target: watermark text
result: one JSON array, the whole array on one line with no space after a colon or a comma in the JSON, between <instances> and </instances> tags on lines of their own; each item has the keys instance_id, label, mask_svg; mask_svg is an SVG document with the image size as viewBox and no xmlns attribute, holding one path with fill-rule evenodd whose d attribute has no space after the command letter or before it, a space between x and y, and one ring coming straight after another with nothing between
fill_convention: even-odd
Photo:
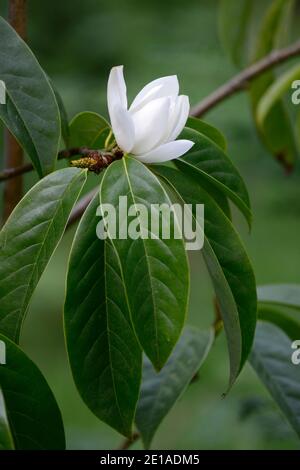
<instances>
[{"instance_id":1,"label":"watermark text","mask_svg":"<svg viewBox=\"0 0 300 470\"><path fill-rule=\"evenodd\" d=\"M1 80L0 81L0 105L6 104L6 89L5 82Z\"/></svg>"},{"instance_id":2,"label":"watermark text","mask_svg":"<svg viewBox=\"0 0 300 470\"><path fill-rule=\"evenodd\" d=\"M111 204L103 203L97 208L97 216L102 217L97 226L96 231L98 238L104 240L109 237L111 240L118 239L130 239L134 240L141 239L161 239L165 240L176 239L184 239L186 250L201 250L204 243L204 204L182 204L177 203L171 204L164 203L160 204L137 203L129 205L128 203L127 196L119 196L119 201L117 207Z\"/></svg>"},{"instance_id":3,"label":"watermark text","mask_svg":"<svg viewBox=\"0 0 300 470\"><path fill-rule=\"evenodd\" d=\"M5 365L6 363L6 345L4 341L0 340L0 365Z\"/></svg>"},{"instance_id":4,"label":"watermark text","mask_svg":"<svg viewBox=\"0 0 300 470\"><path fill-rule=\"evenodd\" d=\"M299 365L300 363L300 340L296 340L291 344L291 348L296 350L292 353L291 360L294 365Z\"/></svg>"},{"instance_id":5,"label":"watermark text","mask_svg":"<svg viewBox=\"0 0 300 470\"><path fill-rule=\"evenodd\" d=\"M292 89L296 90L292 93L292 103L295 105L299 105L300 103L300 80L294 80L292 84Z\"/></svg>"}]
</instances>

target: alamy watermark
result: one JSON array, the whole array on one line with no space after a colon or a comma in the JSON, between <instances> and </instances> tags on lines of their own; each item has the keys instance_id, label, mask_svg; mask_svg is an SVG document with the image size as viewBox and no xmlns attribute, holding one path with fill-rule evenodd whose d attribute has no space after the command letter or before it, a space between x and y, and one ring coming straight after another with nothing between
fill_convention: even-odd
<instances>
[{"instance_id":1,"label":"alamy watermark","mask_svg":"<svg viewBox=\"0 0 300 470\"><path fill-rule=\"evenodd\" d=\"M291 360L294 365L299 365L300 363L300 340L296 340L291 344L291 348L296 350L292 353Z\"/></svg>"},{"instance_id":2,"label":"alamy watermark","mask_svg":"<svg viewBox=\"0 0 300 470\"><path fill-rule=\"evenodd\" d=\"M139 239L184 239L186 250L201 250L204 243L204 204L182 204L177 203L171 204L164 203L160 204L145 204L137 203L129 205L127 196L119 196L119 201L117 208L111 204L103 203L97 209L97 216L101 217L96 229L98 238L104 240L108 237L111 239L130 239L134 240Z\"/></svg>"},{"instance_id":3,"label":"alamy watermark","mask_svg":"<svg viewBox=\"0 0 300 470\"><path fill-rule=\"evenodd\" d=\"M292 103L295 105L299 105L300 103L300 80L294 80L292 84L292 89L296 90L292 93L292 95L291 100L292 98Z\"/></svg>"},{"instance_id":4,"label":"alamy watermark","mask_svg":"<svg viewBox=\"0 0 300 470\"><path fill-rule=\"evenodd\" d=\"M4 341L0 340L0 365L5 365L6 363L6 345Z\"/></svg>"},{"instance_id":5,"label":"alamy watermark","mask_svg":"<svg viewBox=\"0 0 300 470\"><path fill-rule=\"evenodd\" d=\"M6 104L6 89L5 82L1 80L0 81L0 105L5 104Z\"/></svg>"}]
</instances>

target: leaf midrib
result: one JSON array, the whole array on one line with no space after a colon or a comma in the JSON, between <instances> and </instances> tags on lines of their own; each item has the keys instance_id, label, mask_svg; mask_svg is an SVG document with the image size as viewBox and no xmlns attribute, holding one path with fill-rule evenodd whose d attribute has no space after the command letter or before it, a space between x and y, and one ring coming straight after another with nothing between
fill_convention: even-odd
<instances>
[{"instance_id":1,"label":"leaf midrib","mask_svg":"<svg viewBox=\"0 0 300 470\"><path fill-rule=\"evenodd\" d=\"M115 382L114 370L111 351L110 336L109 318L108 309L107 283L106 253L106 246L104 246L104 275L105 295L106 299L105 300L106 323L107 328L106 329L106 330L108 346L109 362L109 366L111 374L112 382L114 393L116 404L120 418L121 421L123 425L123 428L126 429L126 426L124 425L125 421L123 416L119 402L116 385ZM104 243L108 243L106 240Z\"/></svg>"},{"instance_id":2,"label":"leaf midrib","mask_svg":"<svg viewBox=\"0 0 300 470\"><path fill-rule=\"evenodd\" d=\"M153 293L153 285L151 275L151 270L149 260L149 256L146 247L145 240L141 237L142 244L144 249L146 262L151 290L151 298L153 307L155 332L157 362L160 363L159 345L158 338L157 312L157 308L155 300ZM125 158L122 158L125 172L129 187L130 192L133 202L136 211L137 217L140 221L139 215L139 211L137 210L136 203L133 190L130 179L126 164Z\"/></svg>"}]
</instances>

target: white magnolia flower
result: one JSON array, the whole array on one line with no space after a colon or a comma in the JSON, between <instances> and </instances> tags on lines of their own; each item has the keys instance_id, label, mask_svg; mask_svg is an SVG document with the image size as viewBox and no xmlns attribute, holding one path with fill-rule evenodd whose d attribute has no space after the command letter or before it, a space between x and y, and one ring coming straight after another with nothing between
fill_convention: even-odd
<instances>
[{"instance_id":1,"label":"white magnolia flower","mask_svg":"<svg viewBox=\"0 0 300 470\"><path fill-rule=\"evenodd\" d=\"M184 95L179 95L179 86L177 76L168 76L154 80L144 87L137 95L128 110L126 87L123 74L123 66L112 67L109 78L107 93L108 107L112 129L118 146L126 153L131 153L139 160L145 163L154 163L168 161L179 157L187 152L195 144L189 140L175 140L184 127L188 116L190 107L188 97Z\"/></svg>"}]
</instances>

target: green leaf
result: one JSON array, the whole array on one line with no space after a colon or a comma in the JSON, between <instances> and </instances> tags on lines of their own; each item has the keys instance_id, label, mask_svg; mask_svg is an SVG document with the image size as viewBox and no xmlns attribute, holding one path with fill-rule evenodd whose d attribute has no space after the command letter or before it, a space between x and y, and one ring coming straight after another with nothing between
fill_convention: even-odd
<instances>
[{"instance_id":1,"label":"green leaf","mask_svg":"<svg viewBox=\"0 0 300 470\"><path fill-rule=\"evenodd\" d=\"M251 211L249 197L246 187L240 175L227 155L215 144L209 139L195 130L185 128L180 138L191 140L195 143L191 150L185 154L182 158L175 159L174 162L179 169L196 178L204 189L209 192L211 186L213 195L213 189L217 189L230 199L241 211L244 215L250 227L251 225Z\"/></svg>"},{"instance_id":2,"label":"green leaf","mask_svg":"<svg viewBox=\"0 0 300 470\"><path fill-rule=\"evenodd\" d=\"M149 448L154 435L162 421L183 393L191 381L206 358L213 341L214 336L212 331L202 331L189 326L185 329L172 354L163 369L157 374L150 362L146 359L144 364L142 388L136 416L136 423L142 437L145 447Z\"/></svg>"},{"instance_id":3,"label":"green leaf","mask_svg":"<svg viewBox=\"0 0 300 470\"><path fill-rule=\"evenodd\" d=\"M271 304L258 304L258 318L261 320L267 321L274 324L284 331L292 340L296 340L300 338L300 316L296 317L292 313L289 309L282 307L277 307Z\"/></svg>"},{"instance_id":4,"label":"green leaf","mask_svg":"<svg viewBox=\"0 0 300 470\"><path fill-rule=\"evenodd\" d=\"M19 347L3 335L0 335L0 340L6 344L6 364L0 367L0 386L4 398L6 413L13 438L14 446L17 450L61 450L65 448L65 440L63 424L61 414L52 392L49 387L44 377L36 366L24 353Z\"/></svg>"},{"instance_id":5,"label":"green leaf","mask_svg":"<svg viewBox=\"0 0 300 470\"><path fill-rule=\"evenodd\" d=\"M95 215L100 200L97 193L85 212L78 227L72 247L67 279L67 290L64 319L68 353L74 379L82 399L94 414L121 433L127 436L131 435L136 405L138 399L141 378L142 360L141 350L132 329L118 259L111 243L97 238L96 229L100 219Z\"/></svg>"},{"instance_id":6,"label":"green leaf","mask_svg":"<svg viewBox=\"0 0 300 470\"><path fill-rule=\"evenodd\" d=\"M197 131L201 134L202 134L211 140L217 145L224 151L226 151L227 144L224 135L216 128L206 122L194 117L189 117L186 124L186 127L193 129Z\"/></svg>"},{"instance_id":7,"label":"green leaf","mask_svg":"<svg viewBox=\"0 0 300 470\"><path fill-rule=\"evenodd\" d=\"M12 438L10 426L8 421L6 409L4 399L1 388L0 389L0 451L3 450L13 450L14 448L13 438Z\"/></svg>"},{"instance_id":8,"label":"green leaf","mask_svg":"<svg viewBox=\"0 0 300 470\"><path fill-rule=\"evenodd\" d=\"M233 63L240 66L245 65L245 57L247 57L247 49L248 31L254 0L221 0L219 10L219 27L222 44L229 55Z\"/></svg>"},{"instance_id":9,"label":"green leaf","mask_svg":"<svg viewBox=\"0 0 300 470\"><path fill-rule=\"evenodd\" d=\"M288 336L294 340L300 338L300 318L299 314L300 310L300 285L294 284L277 284L273 285L259 286L257 290L259 303L259 309L258 314L260 319L273 323L282 329Z\"/></svg>"},{"instance_id":10,"label":"green leaf","mask_svg":"<svg viewBox=\"0 0 300 470\"><path fill-rule=\"evenodd\" d=\"M0 117L10 131L12 133L23 149L30 157L39 175L41 175L41 168L39 160L39 156L37 152L31 136L26 127L16 107L11 100L8 94L6 96L6 105L0 105Z\"/></svg>"},{"instance_id":11,"label":"green leaf","mask_svg":"<svg viewBox=\"0 0 300 470\"><path fill-rule=\"evenodd\" d=\"M78 147L85 146L91 148L100 149L105 147L105 141L110 131L110 125L103 117L96 113L92 112L81 112L74 117L71 121L70 126L70 147Z\"/></svg>"},{"instance_id":12,"label":"green leaf","mask_svg":"<svg viewBox=\"0 0 300 470\"><path fill-rule=\"evenodd\" d=\"M28 154L40 176L47 174L54 169L57 156L60 137L60 116L54 93L45 74L29 48L6 21L0 17L0 40L1 44L0 79L5 82L6 88L7 104L0 106L0 117Z\"/></svg>"},{"instance_id":13,"label":"green leaf","mask_svg":"<svg viewBox=\"0 0 300 470\"><path fill-rule=\"evenodd\" d=\"M253 54L252 61L258 60L267 54L278 45L279 36L282 31L282 27L287 25L284 24L287 19L286 17L291 10L291 6L294 4L294 0L272 0L267 6L262 13L262 17L259 24L259 28L254 49L253 50Z\"/></svg>"},{"instance_id":14,"label":"green leaf","mask_svg":"<svg viewBox=\"0 0 300 470\"><path fill-rule=\"evenodd\" d=\"M290 92L293 81L300 78L300 67L298 63L297 65L288 70L278 77L266 91L261 98L259 102L257 107L256 114L257 121L259 126L263 126L266 118L276 102L277 102L282 98L285 93Z\"/></svg>"},{"instance_id":15,"label":"green leaf","mask_svg":"<svg viewBox=\"0 0 300 470\"><path fill-rule=\"evenodd\" d=\"M291 29L290 23L293 16L294 0L276 0L272 1L252 0L222 0L220 6L220 30L222 40L234 63L245 66L250 62L257 61L278 47L281 47L288 42L288 36ZM257 117L256 111L261 99L276 78L274 72L268 70L251 83L250 94L254 119L260 136L264 144L281 164L290 172L294 164L297 150L293 129L293 123L288 113L284 102L281 98L275 102L261 122L261 116Z\"/></svg>"},{"instance_id":16,"label":"green leaf","mask_svg":"<svg viewBox=\"0 0 300 470\"><path fill-rule=\"evenodd\" d=\"M193 214L195 219L194 211L197 204L204 204L205 209L204 246L201 251L212 281L219 304L227 338L230 360L230 385L232 384L242 368L250 352L253 341L256 322L256 291L255 280L252 268L242 243L232 224L205 190L192 178L172 168L164 166L156 166L155 171L161 175L173 189L182 203L193 205ZM201 230L200 224L197 230Z\"/></svg>"},{"instance_id":17,"label":"green leaf","mask_svg":"<svg viewBox=\"0 0 300 470\"><path fill-rule=\"evenodd\" d=\"M285 169L288 172L292 171L296 160L297 150L295 138L292 123L285 106L283 102L278 101L272 107L265 118L262 126L258 126L258 130L265 145L269 149L276 159Z\"/></svg>"},{"instance_id":18,"label":"green leaf","mask_svg":"<svg viewBox=\"0 0 300 470\"><path fill-rule=\"evenodd\" d=\"M193 129L197 131L211 140L223 150L226 151L227 144L224 136L220 132L219 130L199 119L191 117L189 117L187 121L186 127ZM230 220L232 219L230 206L227 198L222 191L217 188L209 184L208 185L204 183L204 185L220 207Z\"/></svg>"},{"instance_id":19,"label":"green leaf","mask_svg":"<svg viewBox=\"0 0 300 470\"><path fill-rule=\"evenodd\" d=\"M170 205L170 201L165 191L157 179L145 165L130 157L125 157L110 165L103 176L100 189L100 200L101 204L111 203L116 209L117 215L117 235L121 226L128 222L127 214L120 212L120 201L119 196L127 196L127 205L135 210L133 222L137 222L140 227L140 233L150 238L115 238L112 242L120 260L123 281L125 286L131 317L139 342L156 369L162 369L178 339L184 323L187 309L189 288L189 273L187 259L183 240L174 238L174 225L178 225L171 216L170 226L171 239L164 239L161 235L158 240L151 238L151 232L145 217L141 217L138 213L136 204L142 204L150 215L153 204L165 204ZM160 226L162 225L162 213L157 210ZM112 238L111 230L108 237ZM119 226L119 216L121 221Z\"/></svg>"},{"instance_id":20,"label":"green leaf","mask_svg":"<svg viewBox=\"0 0 300 470\"><path fill-rule=\"evenodd\" d=\"M70 137L70 133L68 117L66 109L63 101L61 96L56 88L53 83L54 82L50 82L55 95L59 110L60 114L61 126L61 134L65 143L66 147L70 147L69 143Z\"/></svg>"},{"instance_id":21,"label":"green leaf","mask_svg":"<svg viewBox=\"0 0 300 470\"><path fill-rule=\"evenodd\" d=\"M16 207L0 233L0 332L17 342L19 338L21 326L32 294L43 272L63 234L71 211L78 197L86 179L86 170L80 170L76 168L67 168L55 172L42 179L29 191Z\"/></svg>"},{"instance_id":22,"label":"green leaf","mask_svg":"<svg viewBox=\"0 0 300 470\"><path fill-rule=\"evenodd\" d=\"M275 80L273 71L268 71L252 82L251 86L250 93L254 115L259 132L263 141L276 158L287 170L291 170L294 164L296 153L296 146L293 126L285 105L282 99L276 101L269 110L262 124L257 120L257 108L263 96ZM267 10L263 18L260 30L257 36L256 46L253 55L253 60L259 60L274 49L277 44L278 36L281 32L282 26L286 21L287 14L291 8L293 1L288 0L275 0Z\"/></svg>"},{"instance_id":23,"label":"green leaf","mask_svg":"<svg viewBox=\"0 0 300 470\"><path fill-rule=\"evenodd\" d=\"M261 304L265 303L294 308L300 311L300 285L296 284L275 284L271 285L259 286L257 290L258 294L258 299Z\"/></svg>"},{"instance_id":24,"label":"green leaf","mask_svg":"<svg viewBox=\"0 0 300 470\"><path fill-rule=\"evenodd\" d=\"M265 386L287 419L300 438L300 367L292 363L291 357L294 350L291 347L291 340L279 329L275 326L264 322L258 322L254 345L250 358L250 363Z\"/></svg>"}]
</instances>

